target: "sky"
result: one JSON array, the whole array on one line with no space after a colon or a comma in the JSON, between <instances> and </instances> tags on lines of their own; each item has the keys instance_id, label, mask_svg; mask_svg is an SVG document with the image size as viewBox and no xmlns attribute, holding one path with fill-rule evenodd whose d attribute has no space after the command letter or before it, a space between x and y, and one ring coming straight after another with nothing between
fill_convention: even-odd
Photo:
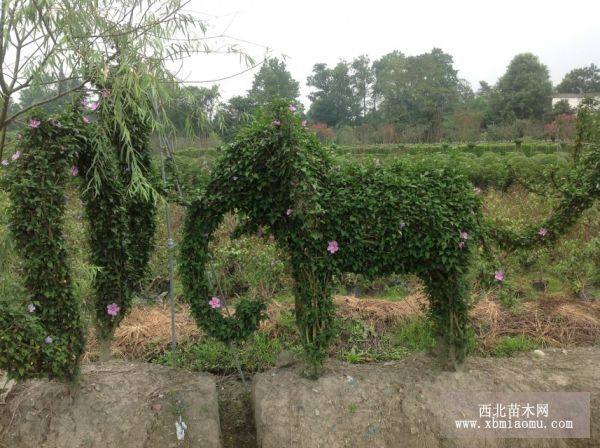
<instances>
[{"instance_id":1,"label":"sky","mask_svg":"<svg viewBox=\"0 0 600 448\"><path fill-rule=\"evenodd\" d=\"M401 0L304 0L291 2L283 0L192 0L186 10L209 22L208 36L228 35L228 39L209 39L215 49L234 42L257 61L263 60L265 54L284 58L293 77L300 82L302 102L307 106L310 89L305 82L315 63L322 62L333 65L342 60L350 61L358 55L367 54L373 60L396 49L407 55L418 55L437 47L453 56L455 68L476 90L481 79L493 85L503 73L514 55L524 52L533 52L549 69L553 83L557 84L569 70L594 63L600 66L600 0L494 0L418 0L409 2ZM236 55L211 54L194 56L177 68L179 79L190 81L206 81L233 75L248 68ZM251 86L257 68L219 83L223 99L246 92ZM194 85L211 86L205 82Z\"/></svg>"}]
</instances>

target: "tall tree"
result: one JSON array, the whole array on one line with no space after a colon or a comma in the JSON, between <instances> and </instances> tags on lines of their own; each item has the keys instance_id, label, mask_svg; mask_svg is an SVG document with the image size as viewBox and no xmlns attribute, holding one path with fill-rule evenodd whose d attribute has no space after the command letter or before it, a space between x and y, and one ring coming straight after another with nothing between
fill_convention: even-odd
<instances>
[{"instance_id":1,"label":"tall tree","mask_svg":"<svg viewBox=\"0 0 600 448\"><path fill-rule=\"evenodd\" d=\"M357 97L362 100L362 108L361 112L363 120L367 116L369 109L369 100L371 96L371 91L374 80L373 70L368 55L361 55L353 60L351 66L352 70L351 77L351 83Z\"/></svg>"},{"instance_id":2,"label":"tall tree","mask_svg":"<svg viewBox=\"0 0 600 448\"><path fill-rule=\"evenodd\" d=\"M205 134L212 129L212 121L216 113L216 109L220 96L218 86L215 85L210 88L191 86L183 86L172 97L166 109L167 115L177 130L181 132L185 131L193 133L195 135Z\"/></svg>"},{"instance_id":3,"label":"tall tree","mask_svg":"<svg viewBox=\"0 0 600 448\"><path fill-rule=\"evenodd\" d=\"M337 126L354 123L360 115L361 106L360 100L355 94L352 87L352 79L350 75L350 67L347 62L341 61L333 68L328 68L326 64L320 63L314 65L312 75L308 77L307 84L316 89L308 95L312 102L309 112L309 116L316 122L320 122L325 123L330 126Z\"/></svg>"},{"instance_id":4,"label":"tall tree","mask_svg":"<svg viewBox=\"0 0 600 448\"><path fill-rule=\"evenodd\" d=\"M252 99L248 96L235 96L230 98L227 104L221 105L217 110L214 121L216 128L225 141L229 141L235 134L239 126L246 124L251 118L252 114L256 109L256 105Z\"/></svg>"},{"instance_id":5,"label":"tall tree","mask_svg":"<svg viewBox=\"0 0 600 448\"><path fill-rule=\"evenodd\" d=\"M500 120L529 119L541 119L551 109L551 101L552 85L547 67L539 61L538 57L530 53L523 53L514 57L510 63L505 74L499 80L496 86L495 92L492 96L492 108L493 116Z\"/></svg>"},{"instance_id":6,"label":"tall tree","mask_svg":"<svg viewBox=\"0 0 600 448\"><path fill-rule=\"evenodd\" d=\"M599 67L592 63L589 67L576 68L567 73L561 82L556 88L557 92L562 93L580 93L580 94L600 92L600 67Z\"/></svg>"},{"instance_id":7,"label":"tall tree","mask_svg":"<svg viewBox=\"0 0 600 448\"><path fill-rule=\"evenodd\" d=\"M460 100L471 95L470 87L462 80L458 79L457 72L453 67L453 58L439 49L433 49L430 53L407 57L397 51L385 55L379 60L374 63L375 74L376 78L374 91L380 98L381 104L380 111L382 120L388 122L407 125L418 124L425 126L425 139L430 140L438 138L441 131L441 126L444 118L453 112Z\"/></svg>"},{"instance_id":8,"label":"tall tree","mask_svg":"<svg viewBox=\"0 0 600 448\"><path fill-rule=\"evenodd\" d=\"M299 83L293 79L291 73L287 70L285 62L281 61L277 58L269 58L261 67L259 71L255 76L251 89L247 94L258 107L268 103L277 98L279 98L297 101L299 94Z\"/></svg>"},{"instance_id":9,"label":"tall tree","mask_svg":"<svg viewBox=\"0 0 600 448\"><path fill-rule=\"evenodd\" d=\"M403 89L403 74L406 69L406 57L400 51L394 51L383 56L378 60L374 61L373 68L375 79L372 95L373 97L374 109L379 109L384 120L392 122L404 122L407 112L402 101Z\"/></svg>"}]
</instances>

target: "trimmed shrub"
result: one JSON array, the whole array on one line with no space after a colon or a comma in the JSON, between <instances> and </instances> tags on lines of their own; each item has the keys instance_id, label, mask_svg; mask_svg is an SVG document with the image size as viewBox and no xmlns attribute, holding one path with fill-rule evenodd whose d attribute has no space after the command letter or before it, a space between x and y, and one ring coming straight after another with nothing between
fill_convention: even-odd
<instances>
[{"instance_id":1,"label":"trimmed shrub","mask_svg":"<svg viewBox=\"0 0 600 448\"><path fill-rule=\"evenodd\" d=\"M221 312L219 297L215 302L205 271L209 259L208 242L225 212L236 211L247 218L247 230L254 231L260 227L271 233L280 247L288 252L295 284L296 316L301 340L308 359L316 372L321 364L334 333L332 291L332 279L345 272L363 274L369 277L400 273L416 273L425 283L430 299L430 316L437 336L451 363L464 359L468 342L468 289L465 276L470 260L471 240L477 232L481 206L467 177L455 165L433 160L394 163L388 166L351 164L340 166L334 164L332 154L305 128L285 103L278 102L262 112L253 124L243 129L227 148L202 196L191 203L186 218L180 265L186 298L198 323L208 334L224 341L247 337L263 318L261 302L245 299L239 301L234 316L226 317Z\"/></svg>"},{"instance_id":2,"label":"trimmed shrub","mask_svg":"<svg viewBox=\"0 0 600 448\"><path fill-rule=\"evenodd\" d=\"M72 379L78 371L78 363L84 348L84 334L78 300L74 298L63 232L66 186L73 173L79 134L78 113L67 114L50 120L40 109L30 114L27 128L23 132L5 180L11 201L10 216L10 228L15 240L17 251L21 257L21 268L25 290L26 300L6 303L0 318L0 368L7 371L11 377L24 378L45 376L51 378Z\"/></svg>"}]
</instances>

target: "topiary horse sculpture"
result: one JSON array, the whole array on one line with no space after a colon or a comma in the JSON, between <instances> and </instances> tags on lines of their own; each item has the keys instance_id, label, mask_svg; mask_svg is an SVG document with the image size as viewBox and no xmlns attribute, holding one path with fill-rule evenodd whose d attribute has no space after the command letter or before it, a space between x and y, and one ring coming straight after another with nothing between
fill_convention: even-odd
<instances>
[{"instance_id":1,"label":"topiary horse sculpture","mask_svg":"<svg viewBox=\"0 0 600 448\"><path fill-rule=\"evenodd\" d=\"M339 273L348 272L377 276L393 273L415 273L424 281L430 302L429 313L451 364L464 359L468 340L468 289L465 276L469 263L469 247L480 216L480 203L466 177L450 167L421 163L412 164L398 163L388 167L335 164L331 154L301 124L294 107L282 102L275 104L252 124L241 131L216 167L204 194L189 205L181 251L181 269L187 299L200 326L210 335L226 342L242 338L254 331L263 317L264 304L246 298L237 303L235 316L222 316L219 298L210 299L209 282L205 275L210 238L226 212L235 211L246 216L246 230L255 230L261 225L274 236L278 244L289 252L295 284L295 311L301 339L309 361L318 369L333 335L334 306L332 299L332 278Z\"/></svg>"}]
</instances>

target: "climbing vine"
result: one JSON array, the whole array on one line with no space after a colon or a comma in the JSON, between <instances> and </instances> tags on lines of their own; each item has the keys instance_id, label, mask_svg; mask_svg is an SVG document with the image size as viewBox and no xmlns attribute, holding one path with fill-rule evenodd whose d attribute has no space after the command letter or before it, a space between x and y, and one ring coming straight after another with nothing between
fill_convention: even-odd
<instances>
[{"instance_id":1,"label":"climbing vine","mask_svg":"<svg viewBox=\"0 0 600 448\"><path fill-rule=\"evenodd\" d=\"M149 142L151 127L148 117L134 109L128 111L126 129L114 122L113 115L113 100L108 89L102 89L97 100L79 99L69 112L57 117L48 117L38 110L31 116L11 162L2 164L9 172L5 178L11 201L11 229L14 234L18 251L22 256L22 269L28 297L20 309L11 305L4 311L0 320L2 331L0 338L0 368L19 378L42 376L71 379L75 376L84 346L84 334L78 302L73 296L70 274L63 233L65 192L69 178L81 178L80 187L89 226L89 237L93 264L99 268L94 278L95 298L95 321L102 344L105 349L116 327L130 307L133 294L140 289L152 248L155 225L155 197L141 190L131 188L133 172L147 176L146 182L151 183L154 175ZM136 156L133 161L123 147L124 140Z\"/></svg>"},{"instance_id":2,"label":"climbing vine","mask_svg":"<svg viewBox=\"0 0 600 448\"><path fill-rule=\"evenodd\" d=\"M151 128L148 118L136 108L125 109L125 126L116 124L114 117L115 101L123 102L123 98L113 98L108 84L103 84L98 101L82 101L91 114L83 118L88 122L90 138L82 142L84 149L80 154L79 163L84 178L82 195L84 199L86 215L91 224L90 241L93 263L101 269L93 280L96 292L95 308L96 322L100 337L107 344L115 329L130 308L133 294L138 291L145 274L152 249L156 223L155 197L147 192L132 188L132 162L127 156L126 145L136 153L136 173L144 175L149 183L154 183L154 170L151 160L151 149L149 143Z\"/></svg>"},{"instance_id":3,"label":"climbing vine","mask_svg":"<svg viewBox=\"0 0 600 448\"><path fill-rule=\"evenodd\" d=\"M8 170L5 187L8 191L12 203L10 211L10 228L15 238L21 260L20 267L26 292L25 300L16 307L9 307L0 314L0 368L17 378L44 376L71 380L78 372L78 363L84 348L84 336L81 313L78 300L74 297L64 234L65 191L77 157L76 153L77 143L80 139L79 124L80 117L76 111L54 118L49 118L40 110L35 110L30 116L9 164L2 168Z\"/></svg>"},{"instance_id":4,"label":"climbing vine","mask_svg":"<svg viewBox=\"0 0 600 448\"><path fill-rule=\"evenodd\" d=\"M578 111L576 150L573 167L555 193L558 197L558 202L548 216L542 221L538 223L533 223L526 227L517 229L505 224L492 221L486 221L484 237L490 243L494 243L505 249L524 249L552 244L577 222L583 212L592 206L600 196L600 103L590 99L585 101Z\"/></svg>"},{"instance_id":5,"label":"climbing vine","mask_svg":"<svg viewBox=\"0 0 600 448\"><path fill-rule=\"evenodd\" d=\"M296 114L294 106L284 102L276 102L240 133L226 149L205 191L190 205L186 219L180 269L187 299L198 322L209 334L224 339L245 336L256 327L262 316L262 304L245 299L238 304L234 317L223 317L220 297L213 297L205 271L209 260L208 243L223 214L234 211L244 216L247 229L264 228L290 256L295 283L296 320L307 357L315 372L319 369L334 333L334 310L331 285L333 277L343 272L351 272L374 276L396 273L416 273L424 280L430 299L430 313L440 340L447 349L450 361L459 361L464 357L468 343L468 288L464 278L470 261L471 242L478 230L480 202L467 178L451 166L434 162L398 163L388 167L335 164L329 151L309 132Z\"/></svg>"}]
</instances>

